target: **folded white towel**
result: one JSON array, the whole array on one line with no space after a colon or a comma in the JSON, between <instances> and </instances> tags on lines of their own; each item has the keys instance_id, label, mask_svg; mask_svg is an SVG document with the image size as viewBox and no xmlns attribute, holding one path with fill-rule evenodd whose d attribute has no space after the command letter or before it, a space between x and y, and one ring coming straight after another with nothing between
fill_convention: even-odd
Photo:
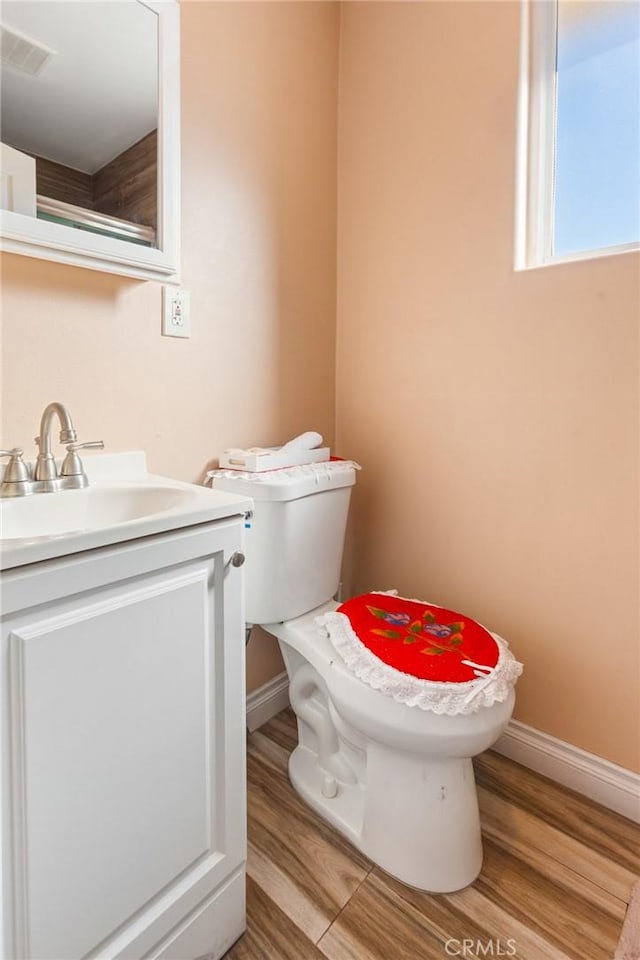
<instances>
[{"instance_id":1,"label":"folded white towel","mask_svg":"<svg viewBox=\"0 0 640 960\"><path fill-rule=\"evenodd\" d=\"M321 446L323 441L322 437L319 433L312 431L308 431L300 435L289 441L280 448L280 453L284 452L298 450L310 450Z\"/></svg>"}]
</instances>

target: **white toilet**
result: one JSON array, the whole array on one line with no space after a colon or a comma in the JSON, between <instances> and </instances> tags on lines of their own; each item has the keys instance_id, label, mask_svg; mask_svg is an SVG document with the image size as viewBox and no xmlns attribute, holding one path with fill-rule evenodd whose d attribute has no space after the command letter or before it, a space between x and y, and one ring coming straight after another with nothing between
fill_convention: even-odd
<instances>
[{"instance_id":1,"label":"white toilet","mask_svg":"<svg viewBox=\"0 0 640 960\"><path fill-rule=\"evenodd\" d=\"M520 665L513 670L500 700L453 716L401 702L360 679L339 653L319 619L335 610L351 487L355 482L355 469L348 461L335 461L252 475L220 471L211 479L214 487L252 496L256 510L247 525L246 554L246 622L259 625L278 638L290 681L290 700L298 722L298 745L290 757L289 772L293 786L306 802L384 870L409 885L432 892L451 892L469 885L477 876L483 862L477 797L471 758L494 744L511 718L515 699L513 687Z\"/></svg>"}]
</instances>

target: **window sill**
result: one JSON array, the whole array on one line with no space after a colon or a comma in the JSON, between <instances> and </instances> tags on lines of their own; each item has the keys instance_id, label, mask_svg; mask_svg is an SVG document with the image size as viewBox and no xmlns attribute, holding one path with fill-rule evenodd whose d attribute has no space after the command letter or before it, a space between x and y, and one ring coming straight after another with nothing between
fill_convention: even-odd
<instances>
[{"instance_id":1,"label":"window sill","mask_svg":"<svg viewBox=\"0 0 640 960\"><path fill-rule=\"evenodd\" d=\"M595 250L584 251L558 256L551 256L538 262L521 262L517 259L513 271L518 272L589 260L601 259L624 254L640 252L640 243L628 243Z\"/></svg>"}]
</instances>

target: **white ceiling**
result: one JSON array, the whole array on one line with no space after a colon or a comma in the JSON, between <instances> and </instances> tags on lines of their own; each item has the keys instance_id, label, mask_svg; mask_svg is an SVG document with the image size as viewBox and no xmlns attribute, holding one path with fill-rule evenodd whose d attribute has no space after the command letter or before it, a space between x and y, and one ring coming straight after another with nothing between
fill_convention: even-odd
<instances>
[{"instance_id":1,"label":"white ceiling","mask_svg":"<svg viewBox=\"0 0 640 960\"><path fill-rule=\"evenodd\" d=\"M157 126L157 15L137 0L1 0L0 20L3 24L56 51L39 76L27 76L3 65L1 71L1 139L12 146L88 173L95 172Z\"/></svg>"}]
</instances>

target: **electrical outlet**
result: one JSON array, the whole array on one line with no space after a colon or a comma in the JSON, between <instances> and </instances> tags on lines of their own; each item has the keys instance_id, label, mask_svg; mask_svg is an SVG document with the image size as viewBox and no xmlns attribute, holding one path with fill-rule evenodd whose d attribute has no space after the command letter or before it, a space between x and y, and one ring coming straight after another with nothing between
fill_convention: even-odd
<instances>
[{"instance_id":1,"label":"electrical outlet","mask_svg":"<svg viewBox=\"0 0 640 960\"><path fill-rule=\"evenodd\" d=\"M181 338L189 338L191 334L190 311L190 293L182 288L163 286L163 302L162 335Z\"/></svg>"}]
</instances>

